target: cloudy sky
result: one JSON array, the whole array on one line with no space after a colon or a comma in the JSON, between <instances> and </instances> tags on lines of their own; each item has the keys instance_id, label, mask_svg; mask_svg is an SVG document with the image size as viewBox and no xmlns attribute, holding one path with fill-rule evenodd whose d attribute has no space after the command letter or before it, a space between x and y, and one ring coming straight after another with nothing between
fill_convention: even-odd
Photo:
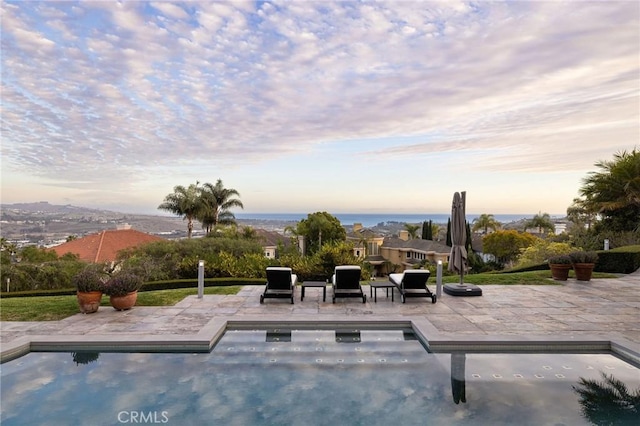
<instances>
[{"instance_id":1,"label":"cloudy sky","mask_svg":"<svg viewBox=\"0 0 640 426\"><path fill-rule=\"evenodd\" d=\"M598 160L610 160L617 151L632 149L640 143L640 5L635 1L551 1L487 2L349 1L55 2L2 1L2 59L2 203L44 201L133 212L160 213L156 208L175 185L223 180L225 186L239 190L246 212L448 213L454 191L466 190L468 213L563 213L577 194L582 180Z\"/></svg>"}]
</instances>

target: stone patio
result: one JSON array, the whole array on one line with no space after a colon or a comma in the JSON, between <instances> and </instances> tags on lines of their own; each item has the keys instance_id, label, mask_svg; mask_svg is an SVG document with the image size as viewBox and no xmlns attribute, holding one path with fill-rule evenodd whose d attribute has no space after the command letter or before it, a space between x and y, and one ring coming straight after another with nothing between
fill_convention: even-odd
<instances>
[{"instance_id":1,"label":"stone patio","mask_svg":"<svg viewBox=\"0 0 640 426\"><path fill-rule=\"evenodd\" d=\"M631 352L640 353L640 271L615 279L595 279L589 282L582 282L571 279L559 285L520 286L484 285L482 297L454 297L443 293L436 304L425 298L410 298L403 304L397 294L393 303L384 290L378 290L377 304L369 296L369 286L363 286L368 297L365 305L357 299L338 299L335 304L331 303L331 289L327 289L327 302L322 302L322 290L318 288L306 288L305 300L300 302L300 290L296 290L295 304L291 305L288 299L267 299L263 305L258 302L264 288L260 286L244 286L237 295L206 295L201 299L191 295L173 306L159 307L137 307L128 311L117 311L108 307L101 307L97 313L85 315L79 313L59 321L41 322L0 322L0 339L3 355L8 350L37 340L55 342L56 336L65 341L73 337L74 341L97 335L110 340L124 339L128 341L198 336L213 328L211 324L223 324L227 321L301 321L306 322L355 321L379 322L404 320L424 324L431 337L454 340L500 338L508 341L546 339L569 342L578 340L621 341ZM435 292L435 283L429 282L429 288Z\"/></svg>"}]
</instances>

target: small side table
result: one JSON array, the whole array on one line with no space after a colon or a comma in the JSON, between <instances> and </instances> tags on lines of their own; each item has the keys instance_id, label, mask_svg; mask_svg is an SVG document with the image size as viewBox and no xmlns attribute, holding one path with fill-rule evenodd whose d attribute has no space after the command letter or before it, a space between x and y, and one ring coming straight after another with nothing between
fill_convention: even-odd
<instances>
[{"instance_id":1,"label":"small side table","mask_svg":"<svg viewBox=\"0 0 640 426\"><path fill-rule=\"evenodd\" d=\"M381 288L385 288L387 292L387 298L389 295L389 289L391 289L391 293L392 303L394 300L394 292L395 284L388 281L384 282L374 281L369 282L370 288L370 296L374 296L374 302L377 303L377 289Z\"/></svg>"},{"instance_id":2,"label":"small side table","mask_svg":"<svg viewBox=\"0 0 640 426\"><path fill-rule=\"evenodd\" d=\"M301 283L301 301L305 300L304 299L305 293L305 288L310 287L315 287L322 288L323 290L323 302L327 301L326 300L326 285L327 283L323 281L306 281Z\"/></svg>"}]
</instances>

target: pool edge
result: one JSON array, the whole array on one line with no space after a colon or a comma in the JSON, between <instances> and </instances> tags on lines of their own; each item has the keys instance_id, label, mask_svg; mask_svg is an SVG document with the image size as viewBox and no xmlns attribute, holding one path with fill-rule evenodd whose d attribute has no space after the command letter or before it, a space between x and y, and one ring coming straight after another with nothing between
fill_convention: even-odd
<instances>
[{"instance_id":1,"label":"pool edge","mask_svg":"<svg viewBox=\"0 0 640 426\"><path fill-rule=\"evenodd\" d=\"M4 363L20 357L30 352L87 350L107 352L116 350L147 352L208 352L214 347L227 329L239 329L272 327L321 328L344 327L385 329L407 327L412 328L425 348L432 352L556 352L561 351L608 352L640 368L640 345L624 339L616 339L610 340L597 337L567 335L563 336L534 336L526 337L511 335L501 335L455 336L443 335L425 318L414 319L403 317L373 318L355 321L335 318L319 319L314 316L292 318L276 316L258 317L247 316L242 318L212 318L197 334L187 335L143 335L139 334L81 335L40 335L24 336L2 345L0 352L0 362Z\"/></svg>"}]
</instances>

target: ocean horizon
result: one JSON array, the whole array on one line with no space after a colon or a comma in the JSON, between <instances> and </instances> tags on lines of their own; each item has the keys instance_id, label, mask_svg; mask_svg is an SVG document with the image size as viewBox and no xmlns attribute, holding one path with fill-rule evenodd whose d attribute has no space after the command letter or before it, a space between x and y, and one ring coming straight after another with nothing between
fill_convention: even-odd
<instances>
[{"instance_id":1,"label":"ocean horizon","mask_svg":"<svg viewBox=\"0 0 640 426\"><path fill-rule=\"evenodd\" d=\"M389 222L405 223L416 224L431 220L435 223L446 224L451 214L400 214L386 213L382 214L354 213L330 213L340 221L343 226L351 225L358 223L365 227L371 227ZM237 220L253 220L272 221L295 222L306 219L308 215L304 213L234 213ZM493 214L494 218L503 224L518 221L524 219L532 219L535 214L528 215L524 214ZM480 214L466 214L467 221L471 222L480 216ZM565 217L562 215L551 215L552 218L560 218Z\"/></svg>"}]
</instances>

